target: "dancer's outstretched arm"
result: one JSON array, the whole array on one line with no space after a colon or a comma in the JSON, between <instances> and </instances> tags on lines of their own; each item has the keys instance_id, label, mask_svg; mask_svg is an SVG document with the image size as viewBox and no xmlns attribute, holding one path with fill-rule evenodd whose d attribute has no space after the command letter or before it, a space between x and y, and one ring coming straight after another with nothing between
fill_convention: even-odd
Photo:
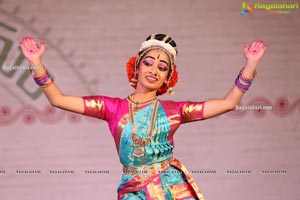
<instances>
[{"instance_id":1,"label":"dancer's outstretched arm","mask_svg":"<svg viewBox=\"0 0 300 200\"><path fill-rule=\"evenodd\" d=\"M62 109L82 114L84 111L84 107L82 97L73 96L69 95L66 95L62 93L54 82L50 84L51 81L49 78L48 81L44 84L48 84L47 87L41 87L44 93L48 99L51 105ZM42 62L42 57L45 51L45 45L44 40L40 40L40 46L38 46L36 42L33 38L29 37L24 37L20 43L20 46L25 57L30 62L31 66L34 66L33 72L35 77L40 77L44 75L46 71L46 69Z\"/></svg>"},{"instance_id":2,"label":"dancer's outstretched arm","mask_svg":"<svg viewBox=\"0 0 300 200\"><path fill-rule=\"evenodd\" d=\"M209 100L205 102L204 114L204 118L210 118L224 113L231 110L234 110L236 106L240 101L244 95L245 91L239 90L241 89L237 87L237 84L234 84L233 86L225 97L221 99L217 99ZM246 60L246 64L244 68L242 69L243 77L247 79L253 79L253 78L255 74L257 65L263 54L266 49L266 44L262 41L256 41L252 43L250 47L247 43L244 46L244 56Z\"/></svg>"}]
</instances>

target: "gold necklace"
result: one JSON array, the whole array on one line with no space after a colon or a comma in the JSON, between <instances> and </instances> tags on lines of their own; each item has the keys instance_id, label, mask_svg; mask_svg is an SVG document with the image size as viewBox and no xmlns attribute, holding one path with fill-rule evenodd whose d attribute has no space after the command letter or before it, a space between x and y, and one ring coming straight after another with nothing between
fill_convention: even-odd
<instances>
[{"instance_id":1,"label":"gold necklace","mask_svg":"<svg viewBox=\"0 0 300 200\"><path fill-rule=\"evenodd\" d=\"M136 147L133 153L134 156L139 158L140 157L144 156L144 147L150 143L153 131L155 120L157 112L158 104L158 100L155 98L156 99L153 110L151 118L151 124L148 136L145 140L142 138L137 138L136 127L134 121L134 117L132 104L131 103L129 104L130 108L130 118L132 126L132 140Z\"/></svg>"},{"instance_id":2,"label":"gold necklace","mask_svg":"<svg viewBox=\"0 0 300 200\"><path fill-rule=\"evenodd\" d=\"M128 100L135 105L134 109L135 113L139 108L140 105L143 105L151 102L157 99L156 95L155 97L148 100L142 102L138 102L134 101L134 94L132 94L128 96Z\"/></svg>"}]
</instances>

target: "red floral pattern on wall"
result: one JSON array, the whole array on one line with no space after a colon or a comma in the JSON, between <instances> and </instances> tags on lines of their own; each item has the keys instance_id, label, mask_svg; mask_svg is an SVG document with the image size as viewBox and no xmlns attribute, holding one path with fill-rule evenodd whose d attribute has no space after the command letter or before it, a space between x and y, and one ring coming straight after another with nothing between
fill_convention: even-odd
<instances>
[{"instance_id":1,"label":"red floral pattern on wall","mask_svg":"<svg viewBox=\"0 0 300 200\"><path fill-rule=\"evenodd\" d=\"M31 105L27 105L17 110L12 110L14 109L8 106L1 106L0 109L0 126L6 126L21 122L21 121L26 124L30 125L38 121L39 121L46 124L56 124L60 122L66 118L70 123L80 123L84 117L88 122L100 122L100 120L95 119L88 117L82 116L82 115L66 111L50 106L46 106L41 111L40 107L36 107Z\"/></svg>"}]
</instances>

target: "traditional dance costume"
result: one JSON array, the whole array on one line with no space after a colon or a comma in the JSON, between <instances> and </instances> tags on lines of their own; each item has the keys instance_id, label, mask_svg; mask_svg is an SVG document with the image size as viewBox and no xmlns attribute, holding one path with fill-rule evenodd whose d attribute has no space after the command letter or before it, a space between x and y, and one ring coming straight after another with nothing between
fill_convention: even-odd
<instances>
[{"instance_id":1,"label":"traditional dance costume","mask_svg":"<svg viewBox=\"0 0 300 200\"><path fill-rule=\"evenodd\" d=\"M136 199L159 200L186 199L204 199L194 180L182 163L173 157L173 150L174 146L173 137L176 130L181 124L189 122L203 119L204 102L183 102L165 101L156 99L138 106L132 100L130 96L124 99L101 96L83 96L85 110L84 115L94 117L105 120L108 124L109 128L114 139L121 163L124 166L120 184L118 188L118 199L123 200L128 199L132 200Z\"/></svg>"}]
</instances>

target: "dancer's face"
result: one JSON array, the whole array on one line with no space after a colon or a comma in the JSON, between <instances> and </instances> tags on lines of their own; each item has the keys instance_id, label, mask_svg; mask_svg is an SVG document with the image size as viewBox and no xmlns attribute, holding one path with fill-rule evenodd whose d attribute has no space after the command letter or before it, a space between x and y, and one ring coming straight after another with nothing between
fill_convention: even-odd
<instances>
[{"instance_id":1,"label":"dancer's face","mask_svg":"<svg viewBox=\"0 0 300 200\"><path fill-rule=\"evenodd\" d=\"M138 69L138 80L137 89L141 89L144 91L151 91L159 89L167 79L170 69L170 61L168 55L163 51L159 49L149 50L141 60Z\"/></svg>"}]
</instances>

